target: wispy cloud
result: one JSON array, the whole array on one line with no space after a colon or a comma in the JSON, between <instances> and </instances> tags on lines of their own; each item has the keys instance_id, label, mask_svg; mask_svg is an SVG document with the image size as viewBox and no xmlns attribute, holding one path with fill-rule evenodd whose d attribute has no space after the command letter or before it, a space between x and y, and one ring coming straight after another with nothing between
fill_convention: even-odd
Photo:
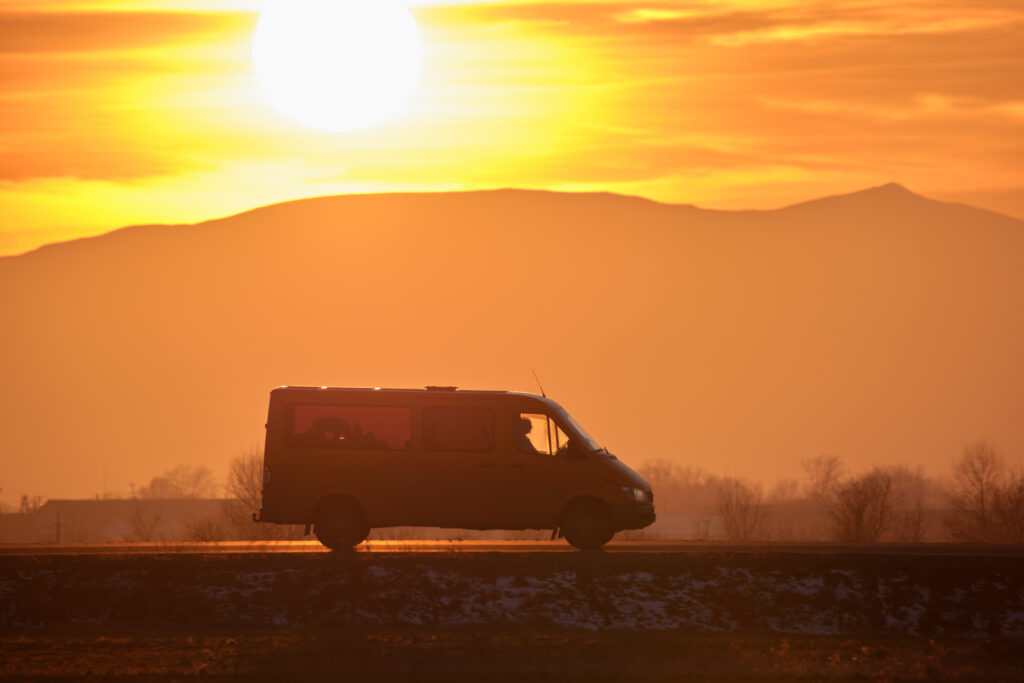
<instances>
[{"instance_id":1,"label":"wispy cloud","mask_svg":"<svg viewBox=\"0 0 1024 683\"><path fill-rule=\"evenodd\" d=\"M120 12L5 12L0 14L0 53L74 52L119 51L142 49L199 41L222 40L226 34L252 29L256 19L255 15L242 13Z\"/></svg>"}]
</instances>

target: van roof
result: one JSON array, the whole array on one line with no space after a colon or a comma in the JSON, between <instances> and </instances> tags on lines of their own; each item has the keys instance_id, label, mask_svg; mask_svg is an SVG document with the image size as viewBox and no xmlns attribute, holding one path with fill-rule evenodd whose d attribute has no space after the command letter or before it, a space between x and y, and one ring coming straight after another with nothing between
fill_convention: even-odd
<instances>
[{"instance_id":1,"label":"van roof","mask_svg":"<svg viewBox=\"0 0 1024 683\"><path fill-rule=\"evenodd\" d=\"M413 394L418 395L451 394L499 397L497 396L521 397L537 400L550 405L554 408L560 408L559 404L549 398L526 392L517 392L502 390L475 390L459 389L453 386L430 386L419 389L368 387L322 387L282 385L273 389L271 393L280 392L319 392L342 393L363 393L368 392L379 393Z\"/></svg>"}]
</instances>

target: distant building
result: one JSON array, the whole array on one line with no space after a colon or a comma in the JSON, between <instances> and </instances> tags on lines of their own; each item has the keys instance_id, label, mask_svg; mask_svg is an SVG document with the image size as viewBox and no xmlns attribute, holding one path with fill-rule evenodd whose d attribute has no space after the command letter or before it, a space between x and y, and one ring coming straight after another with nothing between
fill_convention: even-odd
<instances>
[{"instance_id":1,"label":"distant building","mask_svg":"<svg viewBox=\"0 0 1024 683\"><path fill-rule=\"evenodd\" d=\"M182 540L186 538L189 526L207 520L220 518L226 501L219 499L88 499L84 500L49 500L38 509L25 513L0 515L0 543L78 542L115 541L123 540L140 541Z\"/></svg>"}]
</instances>

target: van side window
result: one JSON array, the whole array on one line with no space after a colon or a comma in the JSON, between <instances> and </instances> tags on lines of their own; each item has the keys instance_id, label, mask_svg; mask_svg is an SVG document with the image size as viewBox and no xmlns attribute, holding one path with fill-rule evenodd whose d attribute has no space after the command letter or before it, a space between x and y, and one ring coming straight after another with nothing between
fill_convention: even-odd
<instances>
[{"instance_id":1,"label":"van side window","mask_svg":"<svg viewBox=\"0 0 1024 683\"><path fill-rule=\"evenodd\" d=\"M438 407L427 407L423 409L422 449L428 451L492 452L495 444L495 428L494 411L486 408Z\"/></svg>"},{"instance_id":2,"label":"van side window","mask_svg":"<svg viewBox=\"0 0 1024 683\"><path fill-rule=\"evenodd\" d=\"M559 454L564 454L568 441L568 436L557 424L554 420L544 414L524 413L514 413L512 417L511 431L514 447L518 452L548 455Z\"/></svg>"},{"instance_id":3,"label":"van side window","mask_svg":"<svg viewBox=\"0 0 1024 683\"><path fill-rule=\"evenodd\" d=\"M381 406L293 405L290 416L290 422L286 437L287 444L292 447L325 449L404 450L411 446L412 424L412 409L405 407Z\"/></svg>"}]
</instances>

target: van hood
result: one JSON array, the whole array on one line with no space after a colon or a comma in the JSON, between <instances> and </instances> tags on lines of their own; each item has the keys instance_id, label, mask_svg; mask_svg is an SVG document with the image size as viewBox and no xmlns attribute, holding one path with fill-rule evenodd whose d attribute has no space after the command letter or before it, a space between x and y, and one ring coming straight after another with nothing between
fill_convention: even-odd
<instances>
[{"instance_id":1,"label":"van hood","mask_svg":"<svg viewBox=\"0 0 1024 683\"><path fill-rule=\"evenodd\" d=\"M608 458L608 463L620 476L622 481L622 485L632 486L646 490L653 490L648 482L631 468L613 455L609 453L601 453Z\"/></svg>"}]
</instances>

